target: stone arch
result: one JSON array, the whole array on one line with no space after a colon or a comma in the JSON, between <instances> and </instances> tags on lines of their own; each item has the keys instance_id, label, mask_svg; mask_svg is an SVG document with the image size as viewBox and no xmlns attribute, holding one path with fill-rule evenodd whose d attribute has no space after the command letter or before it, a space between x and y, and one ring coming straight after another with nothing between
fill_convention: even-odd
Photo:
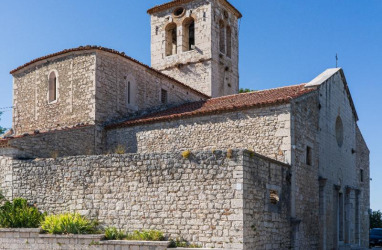
<instances>
[{"instance_id":1,"label":"stone arch","mask_svg":"<svg viewBox=\"0 0 382 250\"><path fill-rule=\"evenodd\" d=\"M182 25L183 29L183 51L189 51L194 49L195 43L195 22L194 18L190 17L186 18L185 18Z\"/></svg>"},{"instance_id":2,"label":"stone arch","mask_svg":"<svg viewBox=\"0 0 382 250\"><path fill-rule=\"evenodd\" d=\"M167 25L165 29L166 35L166 40L165 38L166 44L166 56L169 56L177 54L177 25L173 22Z\"/></svg>"}]
</instances>

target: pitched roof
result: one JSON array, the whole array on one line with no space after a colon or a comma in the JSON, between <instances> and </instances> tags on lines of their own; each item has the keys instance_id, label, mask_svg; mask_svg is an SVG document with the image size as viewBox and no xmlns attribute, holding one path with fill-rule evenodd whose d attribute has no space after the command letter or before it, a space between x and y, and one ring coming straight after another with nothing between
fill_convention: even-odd
<instances>
[{"instance_id":1,"label":"pitched roof","mask_svg":"<svg viewBox=\"0 0 382 250\"><path fill-rule=\"evenodd\" d=\"M173 0L173 1L162 4L149 9L147 12L147 13L151 15L151 14L177 6L191 2L192 0ZM235 13L235 15L239 18L243 17L239 10L236 9L229 1L225 0L220 0L225 6Z\"/></svg>"},{"instance_id":2,"label":"pitched roof","mask_svg":"<svg viewBox=\"0 0 382 250\"><path fill-rule=\"evenodd\" d=\"M121 52L111 49L100 46L94 46L88 45L86 46L81 46L76 48L68 49L55 53L44 56L33 60L15 69L10 72L12 75L25 68L32 65L32 64L52 58L58 56L73 52L95 50L102 51L118 55L122 57L140 65L148 69L153 72L169 79L180 85L185 88L189 89L191 91L204 97L205 98L210 98L209 96L197 90L192 88L185 84L149 66L145 64L144 64L137 60L128 56L123 52Z\"/></svg>"},{"instance_id":3,"label":"pitched roof","mask_svg":"<svg viewBox=\"0 0 382 250\"><path fill-rule=\"evenodd\" d=\"M278 105L288 103L293 99L315 90L314 88L305 88L305 84L299 84L301 85L296 85L272 89L247 93L214 98L204 101L195 102L189 103L175 107L166 110L123 122L122 123L112 124L106 127L108 129L146 124L195 116L214 114L247 109L255 107L260 107Z\"/></svg>"}]
</instances>

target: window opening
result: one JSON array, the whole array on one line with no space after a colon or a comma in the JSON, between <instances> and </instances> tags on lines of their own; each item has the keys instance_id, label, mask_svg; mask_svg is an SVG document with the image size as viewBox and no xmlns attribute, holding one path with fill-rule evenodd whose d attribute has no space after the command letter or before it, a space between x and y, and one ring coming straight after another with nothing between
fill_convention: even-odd
<instances>
[{"instance_id":1,"label":"window opening","mask_svg":"<svg viewBox=\"0 0 382 250\"><path fill-rule=\"evenodd\" d=\"M128 104L131 104L131 84L129 80L127 87L127 98Z\"/></svg>"},{"instance_id":2,"label":"window opening","mask_svg":"<svg viewBox=\"0 0 382 250\"><path fill-rule=\"evenodd\" d=\"M307 145L306 154L306 164L311 166L312 164L312 148L308 146Z\"/></svg>"},{"instance_id":3,"label":"window opening","mask_svg":"<svg viewBox=\"0 0 382 250\"><path fill-rule=\"evenodd\" d=\"M51 72L49 76L49 102L52 102L57 100L57 78L55 72Z\"/></svg>"},{"instance_id":4,"label":"window opening","mask_svg":"<svg viewBox=\"0 0 382 250\"><path fill-rule=\"evenodd\" d=\"M227 26L226 31L226 44L227 46L226 53L229 58L231 57L232 45L232 37L231 39L232 35L231 28L230 26Z\"/></svg>"},{"instance_id":5,"label":"window opening","mask_svg":"<svg viewBox=\"0 0 382 250\"><path fill-rule=\"evenodd\" d=\"M225 26L223 21L221 20L219 23L219 42L220 52L224 54L225 54Z\"/></svg>"},{"instance_id":6,"label":"window opening","mask_svg":"<svg viewBox=\"0 0 382 250\"><path fill-rule=\"evenodd\" d=\"M189 51L194 49L195 43L195 22L193 18L189 18L185 20L183 26L183 51Z\"/></svg>"},{"instance_id":7,"label":"window opening","mask_svg":"<svg viewBox=\"0 0 382 250\"><path fill-rule=\"evenodd\" d=\"M275 190L270 190L270 197L269 197L271 205L272 204L276 204L274 205L278 204L279 200L278 192Z\"/></svg>"},{"instance_id":8,"label":"window opening","mask_svg":"<svg viewBox=\"0 0 382 250\"><path fill-rule=\"evenodd\" d=\"M162 104L167 104L168 99L167 90L161 89L161 100Z\"/></svg>"},{"instance_id":9,"label":"window opening","mask_svg":"<svg viewBox=\"0 0 382 250\"><path fill-rule=\"evenodd\" d=\"M177 54L177 27L175 23L172 23L168 25L166 29L166 56L169 56Z\"/></svg>"}]
</instances>

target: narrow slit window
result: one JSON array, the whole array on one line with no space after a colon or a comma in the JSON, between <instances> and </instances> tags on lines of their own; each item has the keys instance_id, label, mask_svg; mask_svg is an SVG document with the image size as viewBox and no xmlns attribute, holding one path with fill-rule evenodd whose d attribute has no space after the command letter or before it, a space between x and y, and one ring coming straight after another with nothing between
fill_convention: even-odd
<instances>
[{"instance_id":1,"label":"narrow slit window","mask_svg":"<svg viewBox=\"0 0 382 250\"><path fill-rule=\"evenodd\" d=\"M363 182L364 182L364 171L362 168L360 171L360 181Z\"/></svg>"},{"instance_id":2,"label":"narrow slit window","mask_svg":"<svg viewBox=\"0 0 382 250\"><path fill-rule=\"evenodd\" d=\"M168 95L167 90L161 89L161 103L163 104L167 104L168 100Z\"/></svg>"},{"instance_id":3,"label":"narrow slit window","mask_svg":"<svg viewBox=\"0 0 382 250\"><path fill-rule=\"evenodd\" d=\"M312 148L308 146L307 145L306 154L306 164L310 166L312 165Z\"/></svg>"},{"instance_id":4,"label":"narrow slit window","mask_svg":"<svg viewBox=\"0 0 382 250\"><path fill-rule=\"evenodd\" d=\"M55 72L51 72L49 76L49 102L52 102L57 100L57 78Z\"/></svg>"},{"instance_id":5,"label":"narrow slit window","mask_svg":"<svg viewBox=\"0 0 382 250\"><path fill-rule=\"evenodd\" d=\"M131 104L131 85L130 80L127 85L127 100L128 104Z\"/></svg>"},{"instance_id":6,"label":"narrow slit window","mask_svg":"<svg viewBox=\"0 0 382 250\"><path fill-rule=\"evenodd\" d=\"M226 31L226 44L227 48L226 49L226 53L229 58L231 58L232 50L232 34L231 27L229 26L227 26Z\"/></svg>"},{"instance_id":7,"label":"narrow slit window","mask_svg":"<svg viewBox=\"0 0 382 250\"><path fill-rule=\"evenodd\" d=\"M223 21L221 20L219 23L219 42L220 52L224 54L225 54L225 46L226 48L225 39L225 26Z\"/></svg>"}]
</instances>

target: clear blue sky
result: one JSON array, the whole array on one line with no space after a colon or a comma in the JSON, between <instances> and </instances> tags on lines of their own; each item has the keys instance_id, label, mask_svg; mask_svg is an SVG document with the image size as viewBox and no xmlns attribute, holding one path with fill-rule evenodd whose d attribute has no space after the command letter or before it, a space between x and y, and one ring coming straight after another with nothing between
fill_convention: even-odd
<instances>
[{"instance_id":1,"label":"clear blue sky","mask_svg":"<svg viewBox=\"0 0 382 250\"><path fill-rule=\"evenodd\" d=\"M335 53L339 54L339 66L343 67L360 117L359 125L371 150L371 164L372 184L371 208L382 210L381 192L382 188L382 117L381 105L382 85L380 74L382 70L382 0L234 0L230 1L243 13L240 28L240 86L259 90L291 84L307 82L326 69L335 66ZM146 12L148 8L167 1L161 0L41 0L36 1L26 0L0 0L0 107L12 106L12 80L9 71L35 58L65 49L87 44L104 46L121 51L145 63L150 65L150 20ZM1 126L11 127L11 112L7 111L2 117Z\"/></svg>"}]
</instances>

